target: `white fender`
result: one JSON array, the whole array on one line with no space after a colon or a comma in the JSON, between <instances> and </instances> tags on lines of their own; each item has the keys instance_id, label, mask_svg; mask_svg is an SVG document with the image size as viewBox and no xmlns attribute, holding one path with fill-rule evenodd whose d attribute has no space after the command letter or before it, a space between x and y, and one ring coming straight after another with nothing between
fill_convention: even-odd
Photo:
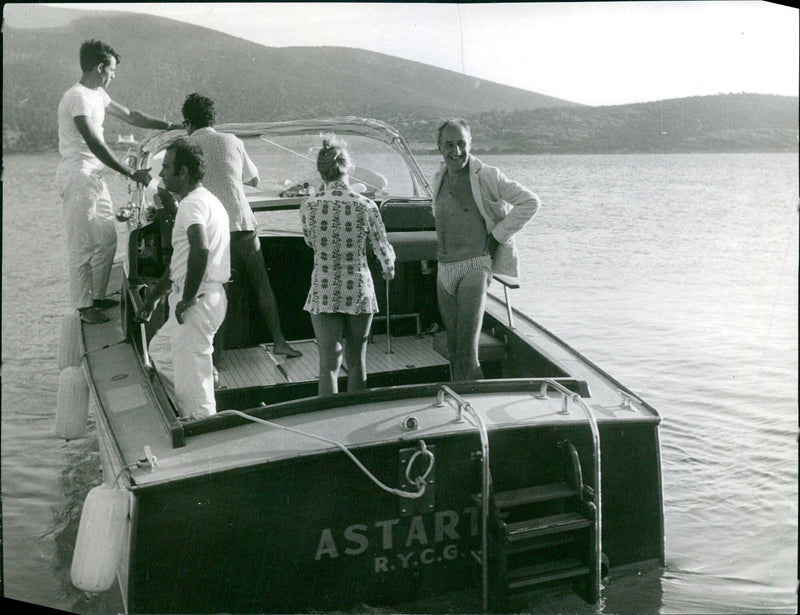
<instances>
[{"instance_id":1,"label":"white fender","mask_svg":"<svg viewBox=\"0 0 800 615\"><path fill-rule=\"evenodd\" d=\"M129 492L123 489L100 485L90 490L84 502L71 567L71 580L76 587L86 592L99 592L108 590L114 582L123 551L124 541L128 531L130 503Z\"/></svg>"},{"instance_id":2,"label":"white fender","mask_svg":"<svg viewBox=\"0 0 800 615\"><path fill-rule=\"evenodd\" d=\"M76 310L72 310L64 315L61 325L58 358L58 369L62 370L67 367L76 367L80 365L81 361L80 318Z\"/></svg>"},{"instance_id":3,"label":"white fender","mask_svg":"<svg viewBox=\"0 0 800 615\"><path fill-rule=\"evenodd\" d=\"M89 400L89 387L83 369L79 367L67 367L60 372L56 413L56 434L60 437L69 440L83 437L86 431Z\"/></svg>"}]
</instances>

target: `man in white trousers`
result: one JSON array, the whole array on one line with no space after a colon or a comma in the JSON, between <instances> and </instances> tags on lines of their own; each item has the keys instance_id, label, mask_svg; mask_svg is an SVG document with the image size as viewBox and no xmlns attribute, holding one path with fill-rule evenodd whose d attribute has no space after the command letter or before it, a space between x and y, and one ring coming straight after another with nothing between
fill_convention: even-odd
<instances>
[{"instance_id":1,"label":"man in white trousers","mask_svg":"<svg viewBox=\"0 0 800 615\"><path fill-rule=\"evenodd\" d=\"M230 278L230 246L229 220L224 205L201 184L205 172L203 154L199 147L182 138L168 146L160 173L166 189L179 197L178 206L172 234L173 252L169 266L162 277L148 293L137 316L141 320L147 321L161 298L171 291L169 302L170 314L168 319L151 340L149 350L154 367L171 388L179 415L183 418L196 418L216 414L212 357L214 335L224 320L227 302L223 285Z\"/></svg>"},{"instance_id":2,"label":"man in white trousers","mask_svg":"<svg viewBox=\"0 0 800 615\"><path fill-rule=\"evenodd\" d=\"M120 56L110 45L97 40L89 40L81 45L79 54L82 73L81 80L64 93L58 107L59 150L61 157L56 176L56 185L62 200L69 269L70 302L85 323L94 324L109 321L100 309L111 307L118 302L105 297L116 250L117 238L110 195L101 173L107 167L139 183L147 185L151 179L148 168L134 171L119 161L104 141L103 126L106 112L133 126L160 129L176 129L182 126L128 109L112 100L105 90L114 78Z\"/></svg>"}]
</instances>

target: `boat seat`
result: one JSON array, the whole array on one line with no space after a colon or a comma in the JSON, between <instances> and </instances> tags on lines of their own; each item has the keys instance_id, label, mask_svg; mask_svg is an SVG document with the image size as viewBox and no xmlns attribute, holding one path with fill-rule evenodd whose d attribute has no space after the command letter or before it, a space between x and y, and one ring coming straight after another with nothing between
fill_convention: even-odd
<instances>
[{"instance_id":1,"label":"boat seat","mask_svg":"<svg viewBox=\"0 0 800 615\"><path fill-rule=\"evenodd\" d=\"M384 225L387 231L435 231L435 226L432 205L429 200L397 198L391 198L384 201L379 208Z\"/></svg>"},{"instance_id":2,"label":"boat seat","mask_svg":"<svg viewBox=\"0 0 800 615\"><path fill-rule=\"evenodd\" d=\"M479 339L479 361L484 362L503 361L506 357L506 346L504 341L499 339L484 331L481 331ZM444 357L449 359L446 338L446 332L443 331L433 336L433 348Z\"/></svg>"},{"instance_id":3,"label":"boat seat","mask_svg":"<svg viewBox=\"0 0 800 615\"><path fill-rule=\"evenodd\" d=\"M386 234L389 242L395 250L396 262L408 262L428 260L436 260L437 256L437 239L435 231L391 231Z\"/></svg>"}]
</instances>

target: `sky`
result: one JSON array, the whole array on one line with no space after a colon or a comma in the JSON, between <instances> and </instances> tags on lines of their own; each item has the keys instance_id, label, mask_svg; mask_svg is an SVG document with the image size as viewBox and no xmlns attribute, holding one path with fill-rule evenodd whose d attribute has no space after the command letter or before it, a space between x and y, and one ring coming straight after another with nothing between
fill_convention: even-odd
<instances>
[{"instance_id":1,"label":"sky","mask_svg":"<svg viewBox=\"0 0 800 615\"><path fill-rule=\"evenodd\" d=\"M798 55L800 47L798 8L768 2L737 0L733 1L553 2L473 3L296 3L292 2L220 3L73 3L53 6L148 13L214 29L267 46L345 46L380 52L566 100L591 105L614 105L692 96L745 92L796 96L800 92Z\"/></svg>"}]
</instances>

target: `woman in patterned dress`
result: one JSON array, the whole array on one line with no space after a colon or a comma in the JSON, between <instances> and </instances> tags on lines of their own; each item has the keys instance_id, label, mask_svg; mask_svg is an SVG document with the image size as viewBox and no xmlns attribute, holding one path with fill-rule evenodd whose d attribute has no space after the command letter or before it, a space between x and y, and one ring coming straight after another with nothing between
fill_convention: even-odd
<instances>
[{"instance_id":1,"label":"woman in patterned dress","mask_svg":"<svg viewBox=\"0 0 800 615\"><path fill-rule=\"evenodd\" d=\"M346 144L332 135L324 140L317 159L317 167L324 183L321 189L303 202L300 211L305 241L314 250L314 266L311 279L311 286L304 308L310 314L319 348L319 396L338 393L338 378L343 356L348 368L347 392L366 388L366 349L372 319L378 308L372 277L366 259L367 237L381 266L384 280L393 280L395 253L389 242L376 203L350 189L349 174L354 167Z\"/></svg>"}]
</instances>

